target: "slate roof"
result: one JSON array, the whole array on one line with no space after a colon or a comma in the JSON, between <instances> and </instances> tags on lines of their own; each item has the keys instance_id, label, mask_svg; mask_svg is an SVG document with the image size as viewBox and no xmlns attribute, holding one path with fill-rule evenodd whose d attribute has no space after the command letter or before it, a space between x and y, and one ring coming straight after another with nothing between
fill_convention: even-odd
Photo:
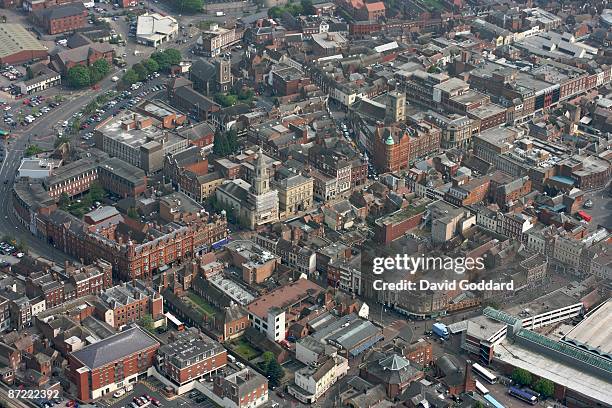
<instances>
[{"instance_id":1,"label":"slate roof","mask_svg":"<svg viewBox=\"0 0 612 408\"><path fill-rule=\"evenodd\" d=\"M202 81L207 81L215 76L216 70L215 65L203 59L199 59L194 61L190 69L190 77L195 77Z\"/></svg>"},{"instance_id":2,"label":"slate roof","mask_svg":"<svg viewBox=\"0 0 612 408\"><path fill-rule=\"evenodd\" d=\"M137 352L153 347L158 346L160 343L155 340L138 327L133 327L122 332L72 353L73 357L92 370L101 367Z\"/></svg>"},{"instance_id":3,"label":"slate roof","mask_svg":"<svg viewBox=\"0 0 612 408\"><path fill-rule=\"evenodd\" d=\"M72 3L64 6L53 7L36 11L34 13L38 19L46 18L50 20L63 18L82 14L87 10L82 3Z\"/></svg>"}]
</instances>

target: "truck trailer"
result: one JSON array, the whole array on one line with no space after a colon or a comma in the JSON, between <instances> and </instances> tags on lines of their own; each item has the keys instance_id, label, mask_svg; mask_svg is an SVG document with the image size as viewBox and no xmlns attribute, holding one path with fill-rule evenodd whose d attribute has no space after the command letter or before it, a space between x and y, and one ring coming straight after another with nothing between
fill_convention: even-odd
<instances>
[{"instance_id":1,"label":"truck trailer","mask_svg":"<svg viewBox=\"0 0 612 408\"><path fill-rule=\"evenodd\" d=\"M449 336L449 331L446 325L442 323L434 323L432 327L432 332L438 336L442 338L447 339Z\"/></svg>"}]
</instances>

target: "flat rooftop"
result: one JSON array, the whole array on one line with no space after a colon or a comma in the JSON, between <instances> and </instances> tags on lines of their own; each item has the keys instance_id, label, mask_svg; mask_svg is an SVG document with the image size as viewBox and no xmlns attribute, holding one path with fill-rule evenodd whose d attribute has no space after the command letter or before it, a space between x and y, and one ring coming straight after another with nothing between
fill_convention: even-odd
<instances>
[{"instance_id":1,"label":"flat rooftop","mask_svg":"<svg viewBox=\"0 0 612 408\"><path fill-rule=\"evenodd\" d=\"M565 341L581 348L598 354L605 358L612 359L612 330L612 300L608 300L607 302L597 309L576 326L565 336L564 341Z\"/></svg>"},{"instance_id":2,"label":"flat rooftop","mask_svg":"<svg viewBox=\"0 0 612 408\"><path fill-rule=\"evenodd\" d=\"M283 286L257 299L248 306L248 312L263 319L267 319L268 310L275 307L285 310L284 309L304 299L309 296L314 296L321 292L323 288L308 279L299 279L299 280Z\"/></svg>"},{"instance_id":3,"label":"flat rooftop","mask_svg":"<svg viewBox=\"0 0 612 408\"><path fill-rule=\"evenodd\" d=\"M113 118L96 129L107 138L112 139L128 146L133 149L139 148L144 145L152 141L158 141L167 136L166 145L172 145L183 140L181 137L173 133L167 132L157 126L160 122L150 117L147 117L131 111L127 111ZM153 123L148 126L142 127L138 124L149 120ZM136 126L132 129L126 129L125 126Z\"/></svg>"},{"instance_id":4,"label":"flat rooftop","mask_svg":"<svg viewBox=\"0 0 612 408\"><path fill-rule=\"evenodd\" d=\"M518 343L513 343L504 339L500 347L495 347L495 360L509 364L515 367L524 369L539 377L545 378L550 380L557 384L564 386L584 396L585 398L599 402L604 406L609 406L612 399L612 389L609 382L570 364L548 356L535 350Z\"/></svg>"}]
</instances>

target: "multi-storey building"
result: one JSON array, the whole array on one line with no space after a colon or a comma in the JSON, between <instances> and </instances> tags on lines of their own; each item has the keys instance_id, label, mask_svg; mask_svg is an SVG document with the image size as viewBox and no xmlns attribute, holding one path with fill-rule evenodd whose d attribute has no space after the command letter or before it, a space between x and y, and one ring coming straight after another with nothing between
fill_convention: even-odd
<instances>
[{"instance_id":1,"label":"multi-storey building","mask_svg":"<svg viewBox=\"0 0 612 408\"><path fill-rule=\"evenodd\" d=\"M153 367L160 344L143 330L138 327L133 327L85 347L68 355L67 378L76 386L76 397L81 401L90 401L95 400L105 395L112 393L123 386L137 382L142 376L146 377L149 369Z\"/></svg>"},{"instance_id":2,"label":"multi-storey building","mask_svg":"<svg viewBox=\"0 0 612 408\"><path fill-rule=\"evenodd\" d=\"M100 124L94 132L94 137L97 147L107 153L143 170L147 173L153 173L162 170L165 156L179 152L187 148L189 144L188 140L181 137L174 133L170 133L165 130L163 123L151 115L129 111L117 116L112 116Z\"/></svg>"},{"instance_id":3,"label":"multi-storey building","mask_svg":"<svg viewBox=\"0 0 612 408\"><path fill-rule=\"evenodd\" d=\"M59 279L57 275L44 271L31 274L26 280L26 295L31 298L41 296L45 299L47 308L52 308L63 304L65 299L65 285L63 281Z\"/></svg>"},{"instance_id":4,"label":"multi-storey building","mask_svg":"<svg viewBox=\"0 0 612 408\"><path fill-rule=\"evenodd\" d=\"M54 174L45 180L44 184L51 198L58 199L64 193L71 197L82 193L88 190L93 182L97 180L98 164L95 159L89 158L85 158L68 164L57 169Z\"/></svg>"},{"instance_id":5,"label":"multi-storey building","mask_svg":"<svg viewBox=\"0 0 612 408\"><path fill-rule=\"evenodd\" d=\"M145 286L143 282L137 279L133 282L127 283L123 283L105 290L99 296L99 300L95 303L96 314L99 318L114 328L119 329L131 323L137 322L149 314L154 319L160 318L163 313L163 297L152 289Z\"/></svg>"},{"instance_id":6,"label":"multi-storey building","mask_svg":"<svg viewBox=\"0 0 612 408\"><path fill-rule=\"evenodd\" d=\"M213 390L214 394L222 401L224 407L233 408L256 408L264 404L268 401L268 380L256 371L250 368L246 368L242 370L225 376L217 376L214 381Z\"/></svg>"},{"instance_id":7,"label":"multi-storey building","mask_svg":"<svg viewBox=\"0 0 612 408\"><path fill-rule=\"evenodd\" d=\"M187 330L179 333L168 343L162 346L158 351L158 355L156 365L161 373L171 380L175 385L179 387L202 378L213 376L227 364L227 352L219 343L200 333L198 329L191 328Z\"/></svg>"},{"instance_id":8,"label":"multi-storey building","mask_svg":"<svg viewBox=\"0 0 612 408\"><path fill-rule=\"evenodd\" d=\"M53 35L76 30L87 26L87 12L81 1L76 3L34 11L31 18L41 27L43 27L48 34Z\"/></svg>"},{"instance_id":9,"label":"multi-storey building","mask_svg":"<svg viewBox=\"0 0 612 408\"><path fill-rule=\"evenodd\" d=\"M122 197L136 197L145 192L147 188L147 177L144 171L137 167L123 161L117 158L113 157L100 164L97 168L97 179L101 186L107 190Z\"/></svg>"},{"instance_id":10,"label":"multi-storey building","mask_svg":"<svg viewBox=\"0 0 612 408\"><path fill-rule=\"evenodd\" d=\"M279 213L286 217L296 214L300 212L309 210L313 204L313 179L309 177L305 177L290 171L276 171L275 178L271 183L279 191Z\"/></svg>"},{"instance_id":11,"label":"multi-storey building","mask_svg":"<svg viewBox=\"0 0 612 408\"><path fill-rule=\"evenodd\" d=\"M201 36L198 39L196 45L196 49L198 53L208 57L217 57L227 48L235 44L241 40L243 33L235 28L230 29L219 27L218 24L212 24L208 30L203 31Z\"/></svg>"},{"instance_id":12,"label":"multi-storey building","mask_svg":"<svg viewBox=\"0 0 612 408\"><path fill-rule=\"evenodd\" d=\"M294 379L296 386L288 385L288 393L292 395L302 402L308 404L313 404L333 385L348 372L348 360L341 356L338 355L334 356L327 356L322 361L315 365L307 366L296 371Z\"/></svg>"},{"instance_id":13,"label":"multi-storey building","mask_svg":"<svg viewBox=\"0 0 612 408\"><path fill-rule=\"evenodd\" d=\"M261 234L255 235L255 242L260 246L276 254L281 257L282 264L295 269L301 273L312 274L316 268L316 255L312 250L296 244L282 238L278 239L272 236Z\"/></svg>"},{"instance_id":14,"label":"multi-storey building","mask_svg":"<svg viewBox=\"0 0 612 408\"><path fill-rule=\"evenodd\" d=\"M105 228L100 227L95 231L86 231L82 222L64 211L59 210L47 215L39 215L40 234L55 247L77 258L82 258L86 263L101 258L111 263L118 277L126 281L150 276L159 268L177 260L192 256L207 250L215 243L227 238L227 222L225 216L194 216L187 225L174 224L170 227L160 228L155 239L139 243L117 234L116 224Z\"/></svg>"}]
</instances>

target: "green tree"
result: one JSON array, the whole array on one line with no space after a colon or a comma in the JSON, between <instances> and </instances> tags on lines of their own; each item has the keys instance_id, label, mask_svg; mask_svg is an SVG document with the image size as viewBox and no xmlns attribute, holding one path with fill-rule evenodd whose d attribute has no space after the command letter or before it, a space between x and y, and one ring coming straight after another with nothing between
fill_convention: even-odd
<instances>
[{"instance_id":1,"label":"green tree","mask_svg":"<svg viewBox=\"0 0 612 408\"><path fill-rule=\"evenodd\" d=\"M139 81L138 74L132 69L128 69L122 78L122 82L126 85L131 85Z\"/></svg>"},{"instance_id":2,"label":"green tree","mask_svg":"<svg viewBox=\"0 0 612 408\"><path fill-rule=\"evenodd\" d=\"M110 65L105 59L101 59L94 62L90 67L90 75L91 83L97 83L107 75L110 71Z\"/></svg>"},{"instance_id":3,"label":"green tree","mask_svg":"<svg viewBox=\"0 0 612 408\"><path fill-rule=\"evenodd\" d=\"M269 380L272 384L275 387L279 386L282 379L284 375L284 370L277 360L273 359L268 365L267 369L266 374Z\"/></svg>"},{"instance_id":4,"label":"green tree","mask_svg":"<svg viewBox=\"0 0 612 408\"><path fill-rule=\"evenodd\" d=\"M214 100L222 106L224 107L228 107L232 106L236 104L238 99L236 95L218 93L214 95Z\"/></svg>"},{"instance_id":5,"label":"green tree","mask_svg":"<svg viewBox=\"0 0 612 408\"><path fill-rule=\"evenodd\" d=\"M61 103L64 99L63 95L57 94L59 95L55 95L54 100L57 103Z\"/></svg>"},{"instance_id":6,"label":"green tree","mask_svg":"<svg viewBox=\"0 0 612 408\"><path fill-rule=\"evenodd\" d=\"M75 118L72 123L71 128L71 132L74 134L78 133L80 129L81 125L81 123L79 119L77 118Z\"/></svg>"},{"instance_id":7,"label":"green tree","mask_svg":"<svg viewBox=\"0 0 612 408\"><path fill-rule=\"evenodd\" d=\"M34 78L34 74L32 70L31 66L27 66L26 71L26 80L30 80L30 79Z\"/></svg>"},{"instance_id":8,"label":"green tree","mask_svg":"<svg viewBox=\"0 0 612 408\"><path fill-rule=\"evenodd\" d=\"M99 183L95 182L91 184L88 195L91 199L93 201L99 201L103 199L106 195L106 191L104 189Z\"/></svg>"},{"instance_id":9,"label":"green tree","mask_svg":"<svg viewBox=\"0 0 612 408\"><path fill-rule=\"evenodd\" d=\"M24 253L28 251L28 247L26 242L23 240L21 238L15 248L21 252L25 252Z\"/></svg>"},{"instance_id":10,"label":"green tree","mask_svg":"<svg viewBox=\"0 0 612 408\"><path fill-rule=\"evenodd\" d=\"M485 408L483 404L481 403L483 402L477 401L476 401L474 405L474 408Z\"/></svg>"},{"instance_id":11,"label":"green tree","mask_svg":"<svg viewBox=\"0 0 612 408\"><path fill-rule=\"evenodd\" d=\"M149 73L151 73L155 72L159 70L159 65L154 59L150 59L150 58L143 61L143 64Z\"/></svg>"},{"instance_id":12,"label":"green tree","mask_svg":"<svg viewBox=\"0 0 612 408\"><path fill-rule=\"evenodd\" d=\"M227 132L226 133L226 137L228 146L230 150L230 154L235 152L239 149L238 136L236 130L232 128Z\"/></svg>"},{"instance_id":13,"label":"green tree","mask_svg":"<svg viewBox=\"0 0 612 408\"><path fill-rule=\"evenodd\" d=\"M300 3L304 14L309 15L314 15L315 13L315 11L313 5L312 0L301 0L301 2Z\"/></svg>"},{"instance_id":14,"label":"green tree","mask_svg":"<svg viewBox=\"0 0 612 408\"><path fill-rule=\"evenodd\" d=\"M283 8L276 6L272 7L268 10L268 16L271 18L279 18L281 17L284 10Z\"/></svg>"},{"instance_id":15,"label":"green tree","mask_svg":"<svg viewBox=\"0 0 612 408\"><path fill-rule=\"evenodd\" d=\"M87 115L92 113L99 108L99 106L96 100L93 100L87 104L84 109L83 112Z\"/></svg>"},{"instance_id":16,"label":"green tree","mask_svg":"<svg viewBox=\"0 0 612 408\"><path fill-rule=\"evenodd\" d=\"M138 77L139 80L141 81L147 78L148 72L144 65L140 63L137 63L132 66L133 71L135 72Z\"/></svg>"},{"instance_id":17,"label":"green tree","mask_svg":"<svg viewBox=\"0 0 612 408\"><path fill-rule=\"evenodd\" d=\"M82 88L90 85L91 81L90 72L87 67L84 67L79 65L71 68L68 70L67 77L69 85L74 88Z\"/></svg>"},{"instance_id":18,"label":"green tree","mask_svg":"<svg viewBox=\"0 0 612 408\"><path fill-rule=\"evenodd\" d=\"M59 207L63 209L67 208L70 203L70 199L67 193L66 192L62 192L59 199Z\"/></svg>"},{"instance_id":19,"label":"green tree","mask_svg":"<svg viewBox=\"0 0 612 408\"><path fill-rule=\"evenodd\" d=\"M151 54L151 59L152 59L158 63L159 69L163 71L167 71L170 67L170 62L169 62L167 54L164 52L155 52Z\"/></svg>"},{"instance_id":20,"label":"green tree","mask_svg":"<svg viewBox=\"0 0 612 408\"><path fill-rule=\"evenodd\" d=\"M24 152L24 155L27 157L33 156L42 152L44 150L37 145L33 144L33 145L28 146Z\"/></svg>"},{"instance_id":21,"label":"green tree","mask_svg":"<svg viewBox=\"0 0 612 408\"><path fill-rule=\"evenodd\" d=\"M547 379L540 379L533 384L533 389L540 394L545 397L548 398L552 397L554 394L554 383Z\"/></svg>"},{"instance_id":22,"label":"green tree","mask_svg":"<svg viewBox=\"0 0 612 408\"><path fill-rule=\"evenodd\" d=\"M133 207L129 207L127 212L127 216L130 218L134 219L138 219L138 214L137 210Z\"/></svg>"},{"instance_id":23,"label":"green tree","mask_svg":"<svg viewBox=\"0 0 612 408\"><path fill-rule=\"evenodd\" d=\"M203 6L203 0L175 0L175 5L176 9L182 13L196 13L201 11Z\"/></svg>"},{"instance_id":24,"label":"green tree","mask_svg":"<svg viewBox=\"0 0 612 408\"><path fill-rule=\"evenodd\" d=\"M146 330L150 332L154 330L154 322L152 317L150 314L146 314L140 321L140 325Z\"/></svg>"},{"instance_id":25,"label":"green tree","mask_svg":"<svg viewBox=\"0 0 612 408\"><path fill-rule=\"evenodd\" d=\"M182 59L182 56L180 51L175 49L170 48L164 51L165 55L166 54L168 61L170 65L176 65L180 63Z\"/></svg>"},{"instance_id":26,"label":"green tree","mask_svg":"<svg viewBox=\"0 0 612 408\"><path fill-rule=\"evenodd\" d=\"M519 368L515 368L512 373L512 377L513 381L521 385L530 385L532 381L532 377L530 373L526 370Z\"/></svg>"}]
</instances>

